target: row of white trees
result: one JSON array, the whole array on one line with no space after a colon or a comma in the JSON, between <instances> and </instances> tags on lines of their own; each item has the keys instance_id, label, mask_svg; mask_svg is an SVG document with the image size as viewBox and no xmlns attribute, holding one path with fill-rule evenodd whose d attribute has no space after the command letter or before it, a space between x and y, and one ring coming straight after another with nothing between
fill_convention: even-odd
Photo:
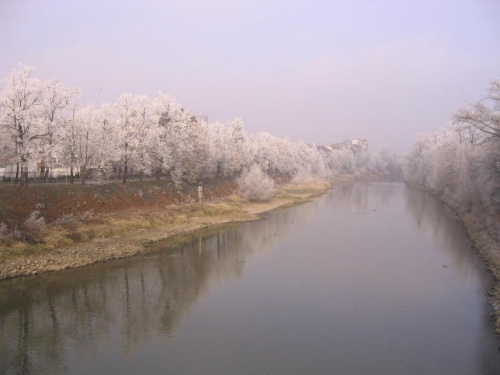
<instances>
[{"instance_id":1,"label":"row of white trees","mask_svg":"<svg viewBox=\"0 0 500 375\"><path fill-rule=\"evenodd\" d=\"M404 167L404 176L407 181L429 187L438 193L453 199L459 207L465 211L477 212L476 217L482 218L492 234L499 237L500 207L500 81L493 81L485 98L473 104L459 109L452 117L450 128L437 133L421 135L415 142L406 159Z\"/></svg>"},{"instance_id":2,"label":"row of white trees","mask_svg":"<svg viewBox=\"0 0 500 375\"><path fill-rule=\"evenodd\" d=\"M333 151L330 147L319 147L301 142L296 143L264 133L253 136L246 133L240 118L228 123L215 122L211 123L198 120L182 109L179 103L171 96L160 93L155 99L144 95L122 94L115 103L104 104L99 108L79 105L80 93L79 89L69 89L56 80L42 81L32 77L32 67L21 66L13 71L6 80L0 96L0 129L2 153L13 157L17 163L20 177L27 183L27 167L30 162L41 161L46 171L50 170L52 161L56 159L70 170L71 182L75 171L80 171L83 184L90 169L103 171L113 166L123 172L123 182L126 182L130 169L148 175L166 174L176 181L186 180L192 182L208 178L234 176L256 164L267 174L273 176L289 176L302 175L326 177L344 173L353 173L359 170L381 173L397 170L395 159L386 148L372 155L356 155L350 150Z\"/></svg>"}]
</instances>

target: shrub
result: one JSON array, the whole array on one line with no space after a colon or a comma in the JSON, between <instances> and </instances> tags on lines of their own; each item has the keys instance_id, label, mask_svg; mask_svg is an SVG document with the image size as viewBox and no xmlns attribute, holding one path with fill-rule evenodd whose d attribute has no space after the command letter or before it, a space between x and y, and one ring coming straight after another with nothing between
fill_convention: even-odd
<instances>
[{"instance_id":1,"label":"shrub","mask_svg":"<svg viewBox=\"0 0 500 375\"><path fill-rule=\"evenodd\" d=\"M274 181L270 176L263 172L259 165L253 164L249 169L245 170L237 181L239 193L245 198L252 201L258 201L267 200L273 197L278 190Z\"/></svg>"},{"instance_id":2,"label":"shrub","mask_svg":"<svg viewBox=\"0 0 500 375\"><path fill-rule=\"evenodd\" d=\"M64 214L59 218L55 221L55 224L62 225L73 225L82 222L89 222L93 220L94 219L94 215L92 211L85 211L85 212L78 216L76 216L72 214Z\"/></svg>"},{"instance_id":3,"label":"shrub","mask_svg":"<svg viewBox=\"0 0 500 375\"><path fill-rule=\"evenodd\" d=\"M297 184L297 185L301 184L305 184L314 182L318 180L318 178L314 176L310 172L303 168L300 168L293 177L291 181L289 181L293 184Z\"/></svg>"},{"instance_id":4,"label":"shrub","mask_svg":"<svg viewBox=\"0 0 500 375\"><path fill-rule=\"evenodd\" d=\"M54 223L63 226L71 226L75 225L78 221L76 217L75 217L71 214L65 215L67 214L63 214L62 217L58 218Z\"/></svg>"},{"instance_id":5,"label":"shrub","mask_svg":"<svg viewBox=\"0 0 500 375\"><path fill-rule=\"evenodd\" d=\"M9 246L14 242L14 237L13 239L12 233L4 223L0 223L0 245L4 245Z\"/></svg>"},{"instance_id":6,"label":"shrub","mask_svg":"<svg viewBox=\"0 0 500 375\"><path fill-rule=\"evenodd\" d=\"M5 237L10 235L10 231L8 229L7 225L3 224L5 223L0 223L0 237Z\"/></svg>"},{"instance_id":7,"label":"shrub","mask_svg":"<svg viewBox=\"0 0 500 375\"><path fill-rule=\"evenodd\" d=\"M32 212L28 218L24 223L25 228L28 230L33 234L42 234L47 230L44 218L38 210L36 210Z\"/></svg>"},{"instance_id":8,"label":"shrub","mask_svg":"<svg viewBox=\"0 0 500 375\"><path fill-rule=\"evenodd\" d=\"M92 211L85 211L80 217L81 221L84 222L89 222L93 220L94 219L94 215Z\"/></svg>"}]
</instances>

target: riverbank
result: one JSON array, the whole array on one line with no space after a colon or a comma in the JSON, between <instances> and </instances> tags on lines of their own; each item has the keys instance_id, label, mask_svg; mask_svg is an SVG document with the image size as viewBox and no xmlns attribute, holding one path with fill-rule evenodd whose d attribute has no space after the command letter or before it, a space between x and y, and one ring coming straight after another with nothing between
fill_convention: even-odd
<instances>
[{"instance_id":1,"label":"riverbank","mask_svg":"<svg viewBox=\"0 0 500 375\"><path fill-rule=\"evenodd\" d=\"M261 219L258 214L283 206L305 202L328 191L332 186L352 180L355 176L345 176L329 181L318 181L302 185L292 184L284 184L275 198L266 202L248 202L231 193L227 196L217 197L206 203L189 202L158 207L132 208L108 214L100 213L84 220L68 219L66 223L62 219L48 226L44 241L40 244L19 246L4 255L0 262L0 279L4 279L78 267L113 259L124 258L148 251L152 243L195 231L215 226Z\"/></svg>"},{"instance_id":2,"label":"riverbank","mask_svg":"<svg viewBox=\"0 0 500 375\"><path fill-rule=\"evenodd\" d=\"M427 191L439 199L452 209L462 221L480 256L486 262L487 268L494 276L494 282L488 293L488 298L493 310L491 317L495 322L495 332L500 336L500 243L490 234L485 226L480 224L477 219L476 214L470 211L466 211L460 208L459 204L449 197L445 195L438 194L430 188L421 185L409 184L414 187Z\"/></svg>"}]
</instances>

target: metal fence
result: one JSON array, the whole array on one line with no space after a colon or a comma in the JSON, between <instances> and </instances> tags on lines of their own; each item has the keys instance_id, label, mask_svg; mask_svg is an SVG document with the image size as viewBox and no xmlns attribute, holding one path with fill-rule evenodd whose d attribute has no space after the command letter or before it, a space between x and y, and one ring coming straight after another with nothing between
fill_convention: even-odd
<instances>
[{"instance_id":1,"label":"metal fence","mask_svg":"<svg viewBox=\"0 0 500 375\"><path fill-rule=\"evenodd\" d=\"M28 172L28 184L38 185L61 184L71 184L71 176L68 175L46 176L38 172ZM85 178L86 182L90 184L95 183L117 183L123 181L123 175L115 174L108 174L110 175L88 176ZM9 184L13 185L17 184L21 184L23 180L20 173L17 177L15 172L11 173L7 172L0 176L0 184ZM149 175L131 174L127 174L127 182L140 181L165 180L166 176L163 174L158 177ZM73 178L73 184L81 183L81 176L77 173Z\"/></svg>"}]
</instances>

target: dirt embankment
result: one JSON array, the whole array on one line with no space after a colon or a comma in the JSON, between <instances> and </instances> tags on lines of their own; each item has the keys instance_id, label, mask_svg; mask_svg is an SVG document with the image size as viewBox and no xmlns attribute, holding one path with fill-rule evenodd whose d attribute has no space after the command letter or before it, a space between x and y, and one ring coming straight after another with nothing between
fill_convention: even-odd
<instances>
[{"instance_id":1,"label":"dirt embankment","mask_svg":"<svg viewBox=\"0 0 500 375\"><path fill-rule=\"evenodd\" d=\"M145 181L143 182L97 184L80 185L80 184L20 186L16 185L0 184L0 223L7 224L10 228L21 227L33 211L39 210L47 223L51 223L65 215L81 215L87 212L95 214L104 214L131 209L140 209L194 202L197 198L197 185L183 184L177 187L174 183L167 181ZM234 192L235 185L233 180L211 180L203 182L203 194L205 199L209 201L228 196Z\"/></svg>"},{"instance_id":2,"label":"dirt embankment","mask_svg":"<svg viewBox=\"0 0 500 375\"><path fill-rule=\"evenodd\" d=\"M4 242L0 252L0 279L37 274L43 272L79 267L101 261L127 257L147 251L149 244L178 235L212 226L260 219L258 214L284 205L304 202L316 195L324 193L334 185L351 180L351 175L336 180L317 182L304 185L283 185L275 198L267 202L247 202L235 195L233 181L208 181L203 184L204 203L196 203L197 186L176 187L165 182L151 182L89 186L7 187L0 187L0 194L4 199L0 205L0 221L21 228L31 212L38 209L49 224L43 234L27 234L31 242Z\"/></svg>"}]
</instances>

